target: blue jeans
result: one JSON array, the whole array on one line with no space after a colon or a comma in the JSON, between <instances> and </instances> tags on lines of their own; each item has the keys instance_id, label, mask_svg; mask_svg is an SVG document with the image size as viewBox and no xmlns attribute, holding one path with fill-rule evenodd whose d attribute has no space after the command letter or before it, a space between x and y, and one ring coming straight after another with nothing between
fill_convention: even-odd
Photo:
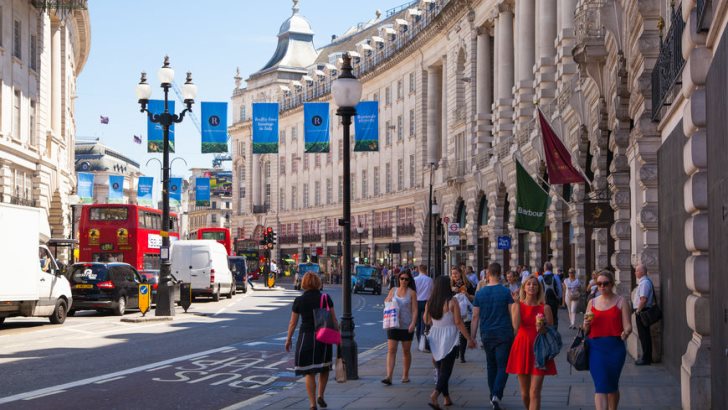
<instances>
[{"instance_id":1,"label":"blue jeans","mask_svg":"<svg viewBox=\"0 0 728 410\"><path fill-rule=\"evenodd\" d=\"M498 399L502 399L508 376L506 372L506 368L513 339L511 338L506 339L496 338L482 338L483 347L486 354L486 360L487 364L486 368L490 397L496 396Z\"/></svg>"}]
</instances>

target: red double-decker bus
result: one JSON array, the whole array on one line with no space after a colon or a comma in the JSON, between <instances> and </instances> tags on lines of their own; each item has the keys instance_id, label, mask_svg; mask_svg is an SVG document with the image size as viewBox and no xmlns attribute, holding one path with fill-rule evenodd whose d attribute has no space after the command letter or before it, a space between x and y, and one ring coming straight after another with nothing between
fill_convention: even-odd
<instances>
[{"instance_id":1,"label":"red double-decker bus","mask_svg":"<svg viewBox=\"0 0 728 410\"><path fill-rule=\"evenodd\" d=\"M232 246L232 242L230 229L226 228L216 227L205 227L197 229L196 238L199 239L210 239L215 240L224 245L228 253L228 255L232 256L234 255Z\"/></svg>"},{"instance_id":2,"label":"red double-decker bus","mask_svg":"<svg viewBox=\"0 0 728 410\"><path fill-rule=\"evenodd\" d=\"M160 232L162 228L162 211L157 209L127 204L93 204L83 206L79 224L79 261L84 262L126 262L140 270L152 270L160 268L160 250L162 243ZM170 242L179 239L178 228L178 219L176 214L170 212Z\"/></svg>"}]
</instances>

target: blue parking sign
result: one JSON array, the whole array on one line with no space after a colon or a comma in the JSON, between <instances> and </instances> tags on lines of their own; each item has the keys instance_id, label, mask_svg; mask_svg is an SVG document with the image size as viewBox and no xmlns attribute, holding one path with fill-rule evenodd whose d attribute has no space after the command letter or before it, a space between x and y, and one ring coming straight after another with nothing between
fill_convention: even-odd
<instances>
[{"instance_id":1,"label":"blue parking sign","mask_svg":"<svg viewBox=\"0 0 728 410\"><path fill-rule=\"evenodd\" d=\"M511 249L511 237L509 236L498 236L497 239L497 249L502 250L506 250Z\"/></svg>"}]
</instances>

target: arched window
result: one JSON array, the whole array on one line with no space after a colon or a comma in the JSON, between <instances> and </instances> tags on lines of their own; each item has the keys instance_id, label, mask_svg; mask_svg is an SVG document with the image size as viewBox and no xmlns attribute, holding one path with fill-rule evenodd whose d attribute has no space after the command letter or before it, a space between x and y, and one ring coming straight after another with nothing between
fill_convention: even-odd
<instances>
[{"instance_id":1,"label":"arched window","mask_svg":"<svg viewBox=\"0 0 728 410\"><path fill-rule=\"evenodd\" d=\"M486 197L485 195L481 198L479 206L478 225L487 225L488 223L488 202Z\"/></svg>"},{"instance_id":2,"label":"arched window","mask_svg":"<svg viewBox=\"0 0 728 410\"><path fill-rule=\"evenodd\" d=\"M466 214L467 216L466 208L464 204L465 203L461 201L458 209L457 218L458 223L462 229L463 228L464 228L466 224Z\"/></svg>"}]
</instances>

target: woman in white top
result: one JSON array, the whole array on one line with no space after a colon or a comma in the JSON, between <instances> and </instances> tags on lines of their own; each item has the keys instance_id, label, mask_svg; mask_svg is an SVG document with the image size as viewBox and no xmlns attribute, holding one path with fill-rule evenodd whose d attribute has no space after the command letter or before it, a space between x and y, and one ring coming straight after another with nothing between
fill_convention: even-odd
<instances>
[{"instance_id":1,"label":"woman in white top","mask_svg":"<svg viewBox=\"0 0 728 410\"><path fill-rule=\"evenodd\" d=\"M570 268L568 272L568 277L564 281L565 289L566 287L565 303L568 309L570 324L570 329L575 329L576 327L575 323L576 319L577 311L582 292L582 285L579 279L576 277L574 268Z\"/></svg>"},{"instance_id":2,"label":"woman in white top","mask_svg":"<svg viewBox=\"0 0 728 410\"><path fill-rule=\"evenodd\" d=\"M388 347L386 365L386 377L380 381L386 385L391 385L397 353L397 347L400 342L402 343L403 356L403 366L402 383L409 383L409 372L411 364L411 346L414 334L416 324L417 312L416 286L412 275L410 269L406 269L398 273L398 278L399 286L390 290L384 302L396 301L399 309L399 327L387 330Z\"/></svg>"},{"instance_id":3,"label":"woman in white top","mask_svg":"<svg viewBox=\"0 0 728 410\"><path fill-rule=\"evenodd\" d=\"M463 335L471 348L476 346L462 320L458 303L454 298L450 278L446 276L440 276L434 280L433 292L425 307L424 318L425 323L432 324L428 338L438 376L436 386L430 397L429 406L434 409L440 409L438 398L441 393L444 397L444 405L449 406L453 404L450 398L448 384L458 352L459 340L459 333Z\"/></svg>"}]
</instances>

